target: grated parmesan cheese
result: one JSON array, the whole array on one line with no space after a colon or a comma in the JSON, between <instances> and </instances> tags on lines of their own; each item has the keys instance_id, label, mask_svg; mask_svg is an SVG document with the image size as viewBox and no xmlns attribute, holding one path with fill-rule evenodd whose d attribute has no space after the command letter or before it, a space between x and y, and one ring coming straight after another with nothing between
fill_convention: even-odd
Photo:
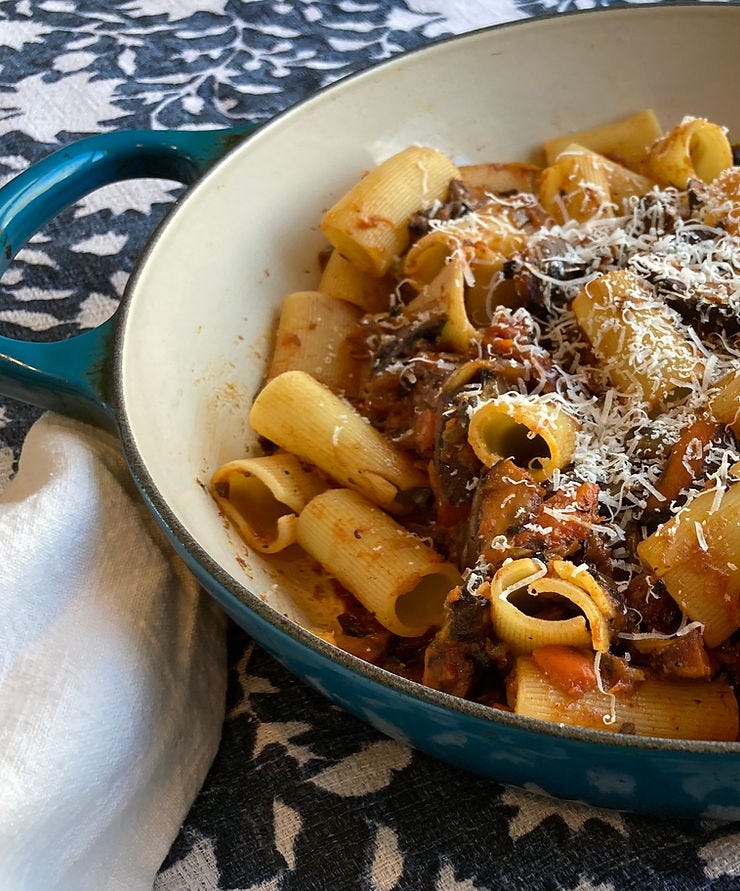
<instances>
[{"instance_id":1,"label":"grated parmesan cheese","mask_svg":"<svg viewBox=\"0 0 740 891\"><path fill-rule=\"evenodd\" d=\"M617 721L616 710L616 698L615 694L606 691L603 685L603 680L601 676L600 666L602 655L601 651L596 651L594 655L594 669L597 687L602 694L609 697L610 707L609 713L602 716L603 723L608 726L613 724Z\"/></svg>"}]
</instances>

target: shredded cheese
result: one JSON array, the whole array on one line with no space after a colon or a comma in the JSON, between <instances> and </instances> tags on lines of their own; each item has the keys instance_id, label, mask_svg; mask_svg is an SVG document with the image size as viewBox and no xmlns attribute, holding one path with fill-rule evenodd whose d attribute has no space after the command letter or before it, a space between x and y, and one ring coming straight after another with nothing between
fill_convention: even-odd
<instances>
[{"instance_id":1,"label":"shredded cheese","mask_svg":"<svg viewBox=\"0 0 740 891\"><path fill-rule=\"evenodd\" d=\"M602 720L605 725L609 726L615 723L617 719L616 712L616 698L615 694L606 691L603 685L603 680L601 676L600 666L602 655L601 651L596 651L594 657L594 669L597 687L601 693L609 697L610 707L609 714L602 715Z\"/></svg>"}]
</instances>

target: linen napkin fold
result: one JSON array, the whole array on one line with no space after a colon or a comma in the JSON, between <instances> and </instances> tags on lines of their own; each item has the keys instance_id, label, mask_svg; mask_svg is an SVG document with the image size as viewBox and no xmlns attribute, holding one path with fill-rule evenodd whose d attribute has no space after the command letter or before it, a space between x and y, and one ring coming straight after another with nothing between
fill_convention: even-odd
<instances>
[{"instance_id":1,"label":"linen napkin fold","mask_svg":"<svg viewBox=\"0 0 740 891\"><path fill-rule=\"evenodd\" d=\"M0 496L0 887L5 891L101 891L149 889L211 764L219 743L224 709L226 674L224 618L176 558L137 496L116 441L108 433L47 413L32 427L24 444L18 473Z\"/></svg>"}]
</instances>

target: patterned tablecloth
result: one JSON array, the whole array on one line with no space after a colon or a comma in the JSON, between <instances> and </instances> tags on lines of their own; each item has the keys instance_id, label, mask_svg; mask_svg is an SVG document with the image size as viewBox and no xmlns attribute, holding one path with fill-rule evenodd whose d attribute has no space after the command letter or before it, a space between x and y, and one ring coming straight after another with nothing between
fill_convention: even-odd
<instances>
[{"instance_id":1,"label":"patterned tablecloth","mask_svg":"<svg viewBox=\"0 0 740 891\"><path fill-rule=\"evenodd\" d=\"M157 878L156 891L318 889L475 891L506 889L582 891L740 889L740 826L641 817L554 801L467 775L390 740L329 704L268 657L237 628L230 629L229 692L221 747L211 772ZM246 120L261 121L340 76L440 37L484 25L596 4L591 0L334 0L115 0L106 4L95 0L8 0L0 5L0 176L7 178L61 145L88 133L122 128L219 127ZM87 198L49 224L6 273L0 295L0 333L28 339L53 340L96 325L113 312L138 252L179 191L169 183L146 181L107 188ZM0 485L12 475L26 430L40 412L7 400L0 402Z\"/></svg>"}]
</instances>

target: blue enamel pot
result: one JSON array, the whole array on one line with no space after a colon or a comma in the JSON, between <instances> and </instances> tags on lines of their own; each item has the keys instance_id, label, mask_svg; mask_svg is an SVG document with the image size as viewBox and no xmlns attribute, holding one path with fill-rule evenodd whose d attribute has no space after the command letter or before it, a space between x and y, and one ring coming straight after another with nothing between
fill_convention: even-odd
<instances>
[{"instance_id":1,"label":"blue enamel pot","mask_svg":"<svg viewBox=\"0 0 740 891\"><path fill-rule=\"evenodd\" d=\"M120 132L88 138L47 158L0 190L1 268L42 224L62 208L101 185L129 177L163 177L193 184L152 238L133 273L119 311L101 328L60 343L39 344L0 339L0 392L115 429L141 494L183 560L235 621L303 680L378 729L462 768L553 795L616 808L678 815L740 819L740 744L635 738L532 721L423 688L339 651L304 628L320 621L320 605L305 596L312 583L293 568L251 553L225 526L203 485L220 462L248 453L256 441L247 423L248 408L261 380L279 306L286 293L316 287L320 214L367 169L396 150L413 143L433 145L463 162L529 159L547 137L600 124L652 106L667 126L692 113L723 123L740 135L740 109L730 94L740 79L740 8L725 5L667 6L604 10L505 25L441 43L391 61L332 86L250 134L248 127L222 132Z\"/></svg>"}]
</instances>

